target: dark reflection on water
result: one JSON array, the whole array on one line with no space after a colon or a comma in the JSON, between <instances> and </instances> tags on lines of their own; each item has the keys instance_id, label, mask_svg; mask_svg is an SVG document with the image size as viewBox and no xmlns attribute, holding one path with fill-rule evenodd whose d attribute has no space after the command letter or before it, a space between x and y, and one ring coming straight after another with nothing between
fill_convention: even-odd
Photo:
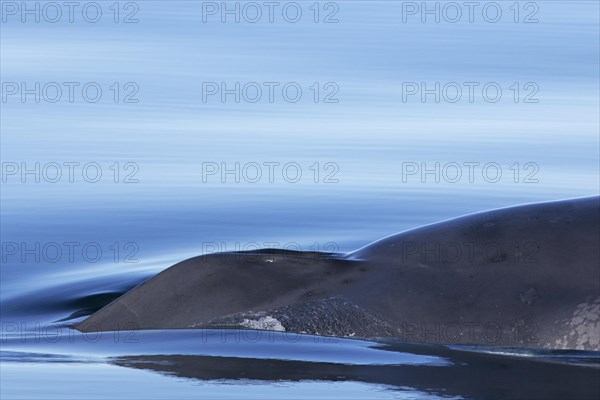
<instances>
[{"instance_id":1,"label":"dark reflection on water","mask_svg":"<svg viewBox=\"0 0 600 400\"><path fill-rule=\"evenodd\" d=\"M112 359L112 363L125 367L149 370L165 374L204 381L224 380L231 381L245 380L269 382L286 381L328 381L333 382L354 381L388 386L391 390L403 390L410 388L436 396L455 396L478 399L504 399L508 398L531 399L543 398L596 399L600 396L600 370L596 367L579 367L531 358L523 358L459 351L436 347L416 349L449 358L453 364L448 366L404 365L353 365L322 362L307 362L286 360L178 355L159 355L119 357ZM394 351L395 347L389 346L388 350Z\"/></svg>"}]
</instances>

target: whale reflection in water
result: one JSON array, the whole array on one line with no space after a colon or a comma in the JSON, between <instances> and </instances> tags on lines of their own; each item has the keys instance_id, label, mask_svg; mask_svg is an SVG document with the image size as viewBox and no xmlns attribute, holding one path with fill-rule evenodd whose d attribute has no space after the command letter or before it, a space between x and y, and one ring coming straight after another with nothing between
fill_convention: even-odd
<instances>
[{"instance_id":1,"label":"whale reflection in water","mask_svg":"<svg viewBox=\"0 0 600 400\"><path fill-rule=\"evenodd\" d=\"M356 382L383 386L389 390L414 395L421 393L429 398L436 396L448 397L490 399L521 398L525 399L558 398L596 399L600 397L600 369L599 356L596 352L554 351L529 352L526 356L509 356L480 350L452 349L443 346L394 344L382 344L378 349L395 352L414 352L422 355L443 357L448 363L412 364L344 364L328 362L310 362L295 360L200 356L194 355L151 355L116 357L110 360L114 365L152 371L172 376L202 381L217 381L233 383L237 381L264 383L307 382Z\"/></svg>"}]
</instances>

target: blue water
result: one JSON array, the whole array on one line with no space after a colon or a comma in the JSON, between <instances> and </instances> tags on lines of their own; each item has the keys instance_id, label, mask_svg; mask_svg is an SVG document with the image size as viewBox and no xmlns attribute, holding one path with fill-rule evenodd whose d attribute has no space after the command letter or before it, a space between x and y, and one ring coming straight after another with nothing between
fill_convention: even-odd
<instances>
[{"instance_id":1,"label":"blue water","mask_svg":"<svg viewBox=\"0 0 600 400\"><path fill-rule=\"evenodd\" d=\"M232 15L221 15L212 2L174 1L118 2L119 13L115 22L114 2L98 1L103 16L93 24L93 9L84 17L78 7L70 23L66 9L55 24L53 11L40 2L40 23L21 9L21 2L2 2L0 32L2 190L0 194L2 246L1 283L3 351L18 354L2 358L2 398L49 398L84 397L196 397L199 390L208 397L332 397L431 398L445 393L417 388L391 391L387 380L333 380L273 378L223 384L216 378L183 377L150 369L130 368L111 361L115 356L149 354L136 351L109 353L92 343L84 349L64 340L41 347L31 338L15 343L14 337L82 311L90 312L146 278L183 259L208 252L269 247L346 252L396 232L472 212L530 202L594 195L600 193L599 116L599 5L597 1L551 1L521 2L497 1L503 16L497 21L477 8L470 23L467 8L456 23L451 8L436 23L435 16L420 13L421 2L367 1L319 2L316 24L314 1L298 1L303 16L295 24L293 10L284 17L277 8L270 23L266 8L256 24L251 8L236 23ZM308 361L296 355L310 350L302 343L284 343L281 352L267 344L263 351L276 359ZM335 348L319 348L319 361L345 365L336 355L354 351L350 340ZM233 350L216 346L209 356L260 358L250 344ZM224 82L228 89L254 82L245 93L225 95L206 93ZM302 98L293 103L279 90L289 82L302 89ZM490 83L503 90L496 103L482 94L481 88ZM103 91L95 103L79 89L91 82ZM421 83L434 90L438 81L441 91L421 97ZM39 103L34 92L22 96L22 85L32 91L39 82ZM272 102L264 82L273 82L276 88ZM465 389L450 395L469 398L473 393ZM464 82L475 83L473 102ZM64 82L75 84L72 102ZM253 101L256 85L263 89L263 97ZM454 103L456 83L462 88L462 97ZM163 348L171 336L166 335L155 347ZM63 89L56 99L54 82ZM440 11L450 2L439 2Z\"/></svg>"}]
</instances>

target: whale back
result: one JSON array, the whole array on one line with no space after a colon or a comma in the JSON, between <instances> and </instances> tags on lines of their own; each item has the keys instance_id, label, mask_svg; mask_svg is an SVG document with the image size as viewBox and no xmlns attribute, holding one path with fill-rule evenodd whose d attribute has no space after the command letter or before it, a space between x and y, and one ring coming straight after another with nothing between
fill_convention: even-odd
<instances>
[{"instance_id":1,"label":"whale back","mask_svg":"<svg viewBox=\"0 0 600 400\"><path fill-rule=\"evenodd\" d=\"M77 326L82 331L137 329L196 328L240 328L278 330L336 336L392 337L409 342L453 344L470 344L543 348L600 350L600 199L596 197L515 207L470 215L390 236L349 254L332 254L269 250L205 255L181 262L162 272L105 307Z\"/></svg>"},{"instance_id":2,"label":"whale back","mask_svg":"<svg viewBox=\"0 0 600 400\"><path fill-rule=\"evenodd\" d=\"M366 308L379 307L400 330L400 336L408 340L445 343L469 343L547 348L600 350L600 197L579 199L519 206L474 214L415 229L382 239L350 254L349 259L364 259L388 271L376 286L380 293L399 293L386 302L367 299L362 303ZM374 298L374 291L368 294Z\"/></svg>"},{"instance_id":3,"label":"whale back","mask_svg":"<svg viewBox=\"0 0 600 400\"><path fill-rule=\"evenodd\" d=\"M248 327L271 329L277 327L272 318L263 318L265 322L261 322L261 311L280 308L322 299L336 294L344 283L357 274L359 264L341 259L338 255L314 252L301 252L266 249L256 251L210 254L192 258L179 263L165 270L106 306L78 325L77 329L85 331L214 327L240 327L245 318L231 319L236 315L249 317Z\"/></svg>"}]
</instances>

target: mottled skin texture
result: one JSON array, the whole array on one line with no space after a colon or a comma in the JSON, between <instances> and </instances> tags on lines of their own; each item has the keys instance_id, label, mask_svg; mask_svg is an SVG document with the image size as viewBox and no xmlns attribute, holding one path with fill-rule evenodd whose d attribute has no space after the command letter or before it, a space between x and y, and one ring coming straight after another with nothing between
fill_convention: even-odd
<instances>
[{"instance_id":1,"label":"mottled skin texture","mask_svg":"<svg viewBox=\"0 0 600 400\"><path fill-rule=\"evenodd\" d=\"M409 342L496 345L521 347L600 350L600 198L594 197L521 206L474 214L408 231L378 241L349 254L304 253L269 250L254 252L207 255L186 260L164 271L111 303L77 326L81 331L205 327L253 327L338 336L392 337Z\"/></svg>"}]
</instances>

